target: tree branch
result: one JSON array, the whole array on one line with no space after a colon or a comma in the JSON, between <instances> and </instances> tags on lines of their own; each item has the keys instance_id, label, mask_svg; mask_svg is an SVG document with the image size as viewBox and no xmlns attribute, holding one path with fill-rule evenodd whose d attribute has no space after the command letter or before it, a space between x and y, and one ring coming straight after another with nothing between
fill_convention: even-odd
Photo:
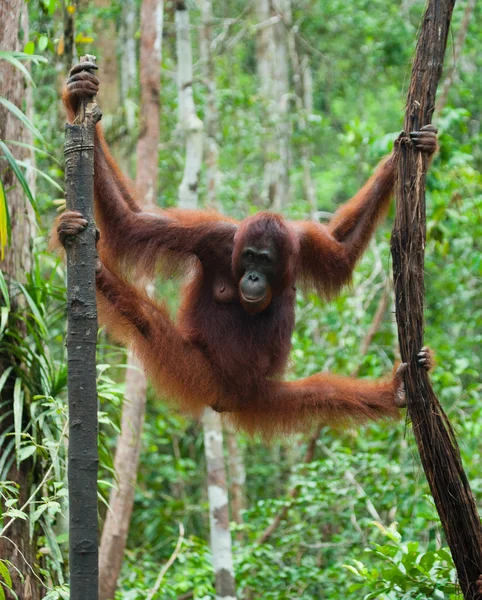
<instances>
[{"instance_id":1,"label":"tree branch","mask_svg":"<svg viewBox=\"0 0 482 600\"><path fill-rule=\"evenodd\" d=\"M476 583L482 570L482 530L474 499L462 463L454 432L432 388L427 372L418 365L417 354L423 345L424 319L423 311L424 297L424 253L426 228L425 205L425 181L428 159L426 155L416 150L406 138L399 147L396 216L391 245L392 249L397 322L402 360L408 364L405 380L408 410L422 463L447 539L457 571L459 582L466 599L480 598ZM430 0L425 14L414 61L407 102L404 130L408 132L430 123L434 109L436 89L440 79L449 26L455 0Z\"/></svg>"},{"instance_id":2,"label":"tree branch","mask_svg":"<svg viewBox=\"0 0 482 600\"><path fill-rule=\"evenodd\" d=\"M69 436L68 469L69 501L69 536L70 600L98 600L98 524L97 491L98 454L97 443L98 428L97 419L96 360L97 322L95 265L96 261L94 207L94 131L101 114L93 98L86 106L82 105L74 125L67 124L65 131L65 177L67 209L81 212L88 222L86 229L78 235L69 237L66 244L67 264L67 306L68 326L67 341L68 363ZM95 61L95 57L87 56L82 61Z\"/></svg>"}]
</instances>

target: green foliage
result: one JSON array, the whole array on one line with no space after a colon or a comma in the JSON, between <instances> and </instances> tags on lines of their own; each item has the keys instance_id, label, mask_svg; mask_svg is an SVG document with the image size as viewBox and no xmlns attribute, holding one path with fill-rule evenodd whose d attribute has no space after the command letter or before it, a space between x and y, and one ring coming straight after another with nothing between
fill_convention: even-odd
<instances>
[{"instance_id":1,"label":"green foliage","mask_svg":"<svg viewBox=\"0 0 482 600\"><path fill-rule=\"evenodd\" d=\"M247 470L247 507L234 550L238 597L275 600L328 598L455 599L454 571L408 427L403 423L384 423L340 432L323 429L312 463L301 465L307 441L304 435L266 445L240 436ZM17 140L1 140L1 168L12 168L30 202L35 201L41 227L34 241L35 260L25 285L7 284L0 275L0 345L17 362L0 376L0 391L8 384L15 393L11 408L0 407L0 423L9 423L0 436L0 493L6 511L0 517L0 532L9 516L28 521L42 548L41 577L48 585L46 600L66 600L66 434L64 271L61 263L45 252L47 235L63 192L60 132L64 122L57 103L62 57L58 52L63 20L57 1L29 3L31 32L22 53L0 53L0 60L7 60L35 83L33 123L14 109L15 116L34 133L38 175L35 195L26 186L23 163L13 158ZM389 151L401 125L410 60L424 3L348 2L303 0L292 5L300 47L306 52L313 73L314 113L303 130L294 107L290 114L292 202L285 213L291 218L307 218L311 209L304 197L302 151L308 144L318 210L330 213L362 185L381 156ZM465 466L478 503L482 499L481 456L482 421L481 392L482 305L480 287L482 272L482 158L481 145L482 43L477 27L482 10L477 4L447 106L437 119L441 147L428 175L426 270L426 341L435 349L438 365L432 376L437 393L458 433ZM181 521L187 532L180 554L166 574L156 599L171 600L193 589L195 600L214 598L202 440L197 424L171 411L150 392L132 524L117 600L144 600L175 546ZM259 92L256 70L256 31L253 13L244 12L246 1L214 2L215 22L219 160L220 170L219 205L225 213L241 218L263 207L260 196L263 167L261 148L270 132L271 116ZM330 303L299 292L290 377L305 377L323 369L375 379L391 371L397 344L391 304L365 356L360 356L360 345L369 328L391 271L388 225L380 231L356 272L352 288ZM176 63L173 20L167 12L163 42L159 205L175 205L185 151L174 125L177 119ZM125 353L99 338L100 459L99 495L105 504L114 481L112 464L123 392ZM113 115L103 115L106 132L124 166L134 173L131 157L137 136L138 98L136 89ZM105 25L122 23L122 3L114 2L107 7L87 6L76 15L77 53L99 52ZM10 466L28 464L47 477L40 489L32 482L30 503L20 506L18 489L4 478ZM206 98L198 38L199 13L194 2L191 10L195 65L193 92L200 116L204 119ZM0 246L8 236L7 190L0 186ZM256 540L283 507L288 507L287 515L268 541L260 546ZM3 559L0 563L0 596L9 584ZM166 285L162 292L174 306L178 297ZM462 5L454 13L454 32L461 23ZM297 498L289 498L286 491L296 485ZM205 196L204 171L199 195Z\"/></svg>"},{"instance_id":2,"label":"green foliage","mask_svg":"<svg viewBox=\"0 0 482 600\"><path fill-rule=\"evenodd\" d=\"M9 289L0 271L0 289L3 300L1 310L0 343L3 358L8 358L10 365L0 376L0 393L7 385L12 388L13 403L1 402L0 421L2 425L0 436L0 493L4 510L0 514L0 536L8 536L11 525L10 519L28 520L32 539L36 537L46 550L42 570L45 578L61 586L50 591L47 598L69 598L63 587L66 564L67 538L65 517L67 513L66 458L67 409L65 400L66 386L66 369L65 354L62 342L64 336L65 320L63 273L59 262L46 253L38 252L35 256L34 264L25 285L9 280ZM98 397L118 405L123 389L108 376L112 368L99 363ZM34 474L40 474L41 481L32 477L27 502L21 506L18 486L8 481L8 472L15 461L18 468L27 468ZM107 433L115 425L106 415L100 415L99 420L106 428L101 431L99 442L99 453L102 469L113 471Z\"/></svg>"},{"instance_id":3,"label":"green foliage","mask_svg":"<svg viewBox=\"0 0 482 600\"><path fill-rule=\"evenodd\" d=\"M376 522L377 526L387 538L387 544L374 544L373 548L367 550L377 561L377 567L367 568L361 561L354 561L352 565L344 565L346 569L362 580L365 584L355 584L350 586L349 591L359 593L369 591L362 596L364 600L423 600L427 599L454 600L459 597L454 582L456 574L452 564L452 558L446 549L441 549L430 551L421 551L419 542L403 542L394 524L387 528Z\"/></svg>"}]
</instances>

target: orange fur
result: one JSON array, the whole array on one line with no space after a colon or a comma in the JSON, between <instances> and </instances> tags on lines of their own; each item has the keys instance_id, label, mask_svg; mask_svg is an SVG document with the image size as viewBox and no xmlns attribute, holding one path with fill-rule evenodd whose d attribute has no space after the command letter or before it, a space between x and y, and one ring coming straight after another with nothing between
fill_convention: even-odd
<instances>
[{"instance_id":1,"label":"orange fur","mask_svg":"<svg viewBox=\"0 0 482 600\"><path fill-rule=\"evenodd\" d=\"M300 278L305 285L316 289L320 295L329 298L336 296L344 285L350 283L354 267L363 254L377 226L387 213L395 179L395 163L392 156L381 161L374 174L355 196L340 207L327 225L321 225L311 222L301 222L296 225L299 231L301 260L300 269Z\"/></svg>"},{"instance_id":2,"label":"orange fur","mask_svg":"<svg viewBox=\"0 0 482 600\"><path fill-rule=\"evenodd\" d=\"M317 423L332 425L342 424L351 421L361 423L382 418L397 417L400 413L393 400L396 391L393 380L372 381L338 376L328 373L320 373L302 380L291 382L272 382L265 396L253 399L249 405L248 410L237 412L230 416L235 425L250 433L262 433L269 438L272 434L281 433L288 434L296 430L306 429Z\"/></svg>"},{"instance_id":3,"label":"orange fur","mask_svg":"<svg viewBox=\"0 0 482 600\"><path fill-rule=\"evenodd\" d=\"M286 370L294 325L295 281L300 280L313 286L323 295L332 296L350 280L355 265L365 249L378 223L387 210L394 179L393 161L389 159L381 163L374 175L355 197L338 210L331 223L325 226L310 222L290 223L281 216L265 212L238 223L213 211L160 210L153 213L143 212L136 203L130 182L121 174L111 155L98 124L95 139L95 198L96 220L101 232L99 254L104 266L97 277L100 319L119 342L133 346L157 388L177 400L183 409L198 415L206 404L227 413L232 422L251 433L260 432L266 435L307 427L315 422L342 423L350 419L357 421L398 416L395 404L397 379L373 382L320 373L296 382L279 381ZM240 303L238 284L241 276L239 256L248 242L252 240L271 240L277 250L278 260L271 301L265 310L253 315L246 312ZM154 274L163 258L167 263L190 268L192 276L184 291L177 324L172 323L164 307L149 298L128 281L128 275L147 276ZM84 88L81 80L62 96L71 120L74 116Z\"/></svg>"}]
</instances>

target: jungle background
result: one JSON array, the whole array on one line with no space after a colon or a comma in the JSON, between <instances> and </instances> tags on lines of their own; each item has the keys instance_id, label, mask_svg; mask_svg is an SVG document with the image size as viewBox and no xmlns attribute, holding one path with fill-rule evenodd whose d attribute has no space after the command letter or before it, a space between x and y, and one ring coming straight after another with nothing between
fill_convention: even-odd
<instances>
[{"instance_id":1,"label":"jungle background","mask_svg":"<svg viewBox=\"0 0 482 600\"><path fill-rule=\"evenodd\" d=\"M138 183L140 201L165 207L194 202L240 219L260 209L276 208L290 218L325 220L363 184L400 132L412 56L425 3L418 0L345 2L337 0L180 1L142 0L78 2L4 0L0 5L0 236L1 253L0 358L0 599L68 599L66 454L67 440L65 269L62 259L48 250L49 231L63 203L63 110L59 97L70 67L86 52L97 56L101 89L99 97L106 137L120 166ZM418 457L410 426L403 420L335 431L328 428L267 443L224 429L224 451L215 458L227 472L232 552L225 545L221 559L233 564L237 598L274 600L327 598L458 599L453 565ZM214 544L210 540L208 487L204 432L222 429L206 415L201 424L181 415L145 386L143 372L127 367L134 359L100 332L98 349L101 563L101 581L109 583L102 597L129 600L215 597ZM482 506L481 448L482 234L482 78L482 4L468 0L457 3L434 118L441 142L427 179L426 341L436 352L437 367L431 375L437 395L457 431L464 465L478 504ZM397 356L389 245L393 209L356 271L353 286L330 304L299 291L290 378L300 378L322 370L373 378L389 373ZM175 311L178 300L178 281L155 281L156 292ZM134 425L121 426L122 403L127 420L131 406L138 417ZM199 175L190 162L200 144L204 147Z\"/></svg>"}]
</instances>

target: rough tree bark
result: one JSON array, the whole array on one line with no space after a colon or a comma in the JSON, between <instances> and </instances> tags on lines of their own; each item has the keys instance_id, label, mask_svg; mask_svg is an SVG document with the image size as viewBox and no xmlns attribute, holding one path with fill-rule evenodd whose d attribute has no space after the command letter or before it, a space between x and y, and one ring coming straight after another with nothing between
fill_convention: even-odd
<instances>
[{"instance_id":1,"label":"rough tree bark","mask_svg":"<svg viewBox=\"0 0 482 600\"><path fill-rule=\"evenodd\" d=\"M88 221L88 227L77 236L68 239L66 244L67 266L67 312L68 322L67 341L68 367L69 424L68 479L69 485L69 544L70 600L98 600L98 518L97 495L98 451L97 444L98 428L97 417L96 360L97 322L95 273L96 259L94 209L94 131L101 114L95 103L91 100L86 106L82 106L75 125L67 124L65 130L65 180L67 209L81 212ZM94 59L87 56L85 60Z\"/></svg>"},{"instance_id":2,"label":"rough tree bark","mask_svg":"<svg viewBox=\"0 0 482 600\"><path fill-rule=\"evenodd\" d=\"M193 96L193 86L192 51L190 31L189 13L184 0L176 0L176 39L178 63L178 90L179 120L180 126L186 137L186 155L185 166L182 181L179 188L179 204L184 208L196 208L198 200L198 190L203 151L203 124L196 114Z\"/></svg>"},{"instance_id":3,"label":"rough tree bark","mask_svg":"<svg viewBox=\"0 0 482 600\"><path fill-rule=\"evenodd\" d=\"M118 485L112 490L109 503L110 509L107 513L102 535L100 549L100 600L109 600L114 597L118 578L122 564L134 502L134 497L141 446L141 438L145 414L147 386L147 379L142 366L133 352L129 350L127 362L130 367L126 372L124 401L122 410L121 429L117 444L114 465ZM139 201L149 210L156 206L158 162L158 146L160 131L159 117L160 97L160 79L163 21L163 0L144 0L141 9L141 41L140 64L141 94L141 124L137 150L137 168L136 187Z\"/></svg>"},{"instance_id":4,"label":"rough tree bark","mask_svg":"<svg viewBox=\"0 0 482 600\"><path fill-rule=\"evenodd\" d=\"M23 307L18 301L19 297L14 286L16 281L25 282L25 275L31 270L31 238L34 231L33 211L11 169L6 168L3 160L1 176L6 193L11 223L11 243L5 250L5 258L0 263L0 268L5 277L11 296L12 308L21 314ZM9 570L13 584L13 590L19 598L28 598L38 600L42 597L42 587L39 580L31 574L38 571L36 534L31 540L28 521L15 519L9 529L7 536L0 538L0 557L11 562L13 566ZM0 3L0 50L9 51L21 51L20 32L23 29L23 40L28 39L28 17L23 0L10 0ZM0 60L0 94L19 108L23 108L22 103L28 92L23 75L5 60ZM23 506L29 497L36 475L32 460L25 460L18 465L15 460L7 473L7 480L16 483L19 489L18 506ZM15 140L32 144L31 132L6 107L0 106L0 140ZM13 399L13 380L4 386L0 400L11 403ZM29 150L13 145L10 149L17 160L28 160ZM3 418L0 427L0 434L13 425L13 417ZM3 355L0 348L0 374L9 366L10 359ZM14 596L6 590L6 600L13 600ZM19 322L14 325L21 330L24 325ZM4 508L0 505L0 512Z\"/></svg>"},{"instance_id":5,"label":"rough tree bark","mask_svg":"<svg viewBox=\"0 0 482 600\"><path fill-rule=\"evenodd\" d=\"M397 202L396 216L391 245L392 249L397 323L402 360L408 364L405 380L408 410L422 463L441 520L457 571L459 582L466 600L481 597L476 582L482 572L482 530L474 499L464 471L454 432L433 390L427 372L417 364L417 354L423 345L424 323L423 307L424 301L424 254L426 229L425 214L425 180L428 160L425 154L417 151L406 138L400 145L399 152L396 190ZM408 96L404 127L407 133L430 123L435 105L436 90L440 79L449 26L455 0L430 0L424 18L415 56Z\"/></svg>"},{"instance_id":6,"label":"rough tree bark","mask_svg":"<svg viewBox=\"0 0 482 600\"><path fill-rule=\"evenodd\" d=\"M4 261L0 263L3 271L19 281L23 280L26 272L30 271L31 261L31 235L34 221L31 208L26 199L21 187L18 183L12 170L8 168L2 175L2 179L5 189L10 190L7 197L12 225L16 231L11 230L12 247L6 254ZM0 49L6 51L21 51L22 47L19 37L21 27L23 0L11 0L0 4ZM0 60L0 79L1 83L0 94L21 109L26 93L26 85L22 74L6 60ZM5 107L0 105L0 140L16 140L32 143L31 132ZM29 154L27 150L17 146L11 150L17 159L25 160Z\"/></svg>"}]
</instances>

